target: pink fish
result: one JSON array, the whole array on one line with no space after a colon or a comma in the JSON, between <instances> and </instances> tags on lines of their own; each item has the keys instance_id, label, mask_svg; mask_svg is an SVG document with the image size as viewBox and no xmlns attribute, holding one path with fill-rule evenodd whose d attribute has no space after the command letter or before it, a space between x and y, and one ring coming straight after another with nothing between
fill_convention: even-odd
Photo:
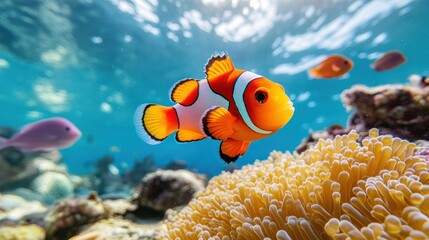
<instances>
[{"instance_id":1,"label":"pink fish","mask_svg":"<svg viewBox=\"0 0 429 240\"><path fill-rule=\"evenodd\" d=\"M0 149L13 146L19 148L24 151L49 151L61 148L65 148L70 146L80 138L81 134L80 130L72 123L64 118L56 117L42 120L26 125L10 139L0 138Z\"/></svg>"}]
</instances>

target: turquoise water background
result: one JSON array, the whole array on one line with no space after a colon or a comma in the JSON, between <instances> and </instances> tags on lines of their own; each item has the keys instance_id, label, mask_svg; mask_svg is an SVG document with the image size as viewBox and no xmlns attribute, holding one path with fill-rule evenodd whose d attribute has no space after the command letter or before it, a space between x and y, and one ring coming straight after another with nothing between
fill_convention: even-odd
<instances>
[{"instance_id":1,"label":"turquoise water background","mask_svg":"<svg viewBox=\"0 0 429 240\"><path fill-rule=\"evenodd\" d=\"M156 146L148 145L139 139L134 130L133 115L136 107L143 103L157 103L170 106L169 92L174 83L185 78L205 78L204 67L209 57L216 51L227 51L237 68L253 71L283 85L294 103L296 111L291 121L271 137L252 143L247 153L236 162L240 166L267 157L272 150L292 151L311 130L320 130L334 123L345 125L349 114L341 103L340 92L356 84L374 86L383 84L406 83L410 74L429 75L429 0L379 0L375 1L347 0L264 1L214 0L191 1L181 0L70 0L66 1L44 0L25 1L3 0L0 5L0 125L18 128L27 123L52 116L62 116L74 122L83 132L83 137L72 147L61 151L71 173L85 173L93 170L86 164L110 153L115 157L115 165L120 169L131 167L136 159L151 155L161 167L173 159L186 160L189 166L201 172L216 175L227 165L218 156L219 141L209 139L185 144L176 143L173 136ZM331 80L308 80L306 70L331 54L342 54L354 60L354 68L345 78ZM368 66L385 51L400 50L409 58L406 64L390 71L377 73Z\"/></svg>"}]
</instances>

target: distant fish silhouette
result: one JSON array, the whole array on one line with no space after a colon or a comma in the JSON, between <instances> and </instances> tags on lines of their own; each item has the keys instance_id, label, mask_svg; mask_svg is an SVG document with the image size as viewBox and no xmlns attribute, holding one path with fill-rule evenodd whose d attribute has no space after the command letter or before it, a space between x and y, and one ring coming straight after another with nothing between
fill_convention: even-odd
<instances>
[{"instance_id":1,"label":"distant fish silhouette","mask_svg":"<svg viewBox=\"0 0 429 240\"><path fill-rule=\"evenodd\" d=\"M392 52L385 53L382 57L378 59L373 63L371 65L371 69L372 67L375 71L380 72L392 69L397 67L401 65L406 62L406 57L399 51L390 51Z\"/></svg>"},{"instance_id":2,"label":"distant fish silhouette","mask_svg":"<svg viewBox=\"0 0 429 240\"><path fill-rule=\"evenodd\" d=\"M0 149L13 146L19 148L24 151L49 151L70 146L80 138L81 133L75 125L69 121L63 118L55 117L31 123L25 126L10 139L0 138Z\"/></svg>"},{"instance_id":3,"label":"distant fish silhouette","mask_svg":"<svg viewBox=\"0 0 429 240\"><path fill-rule=\"evenodd\" d=\"M93 144L95 140L93 135L89 134L86 136L86 139L87 143L92 144Z\"/></svg>"},{"instance_id":4,"label":"distant fish silhouette","mask_svg":"<svg viewBox=\"0 0 429 240\"><path fill-rule=\"evenodd\" d=\"M340 55L331 55L324 60L319 64L317 66L313 67L308 70L308 76L311 78L327 78L327 79L340 77L342 76L351 70L353 66L353 62L351 60L344 56Z\"/></svg>"}]
</instances>

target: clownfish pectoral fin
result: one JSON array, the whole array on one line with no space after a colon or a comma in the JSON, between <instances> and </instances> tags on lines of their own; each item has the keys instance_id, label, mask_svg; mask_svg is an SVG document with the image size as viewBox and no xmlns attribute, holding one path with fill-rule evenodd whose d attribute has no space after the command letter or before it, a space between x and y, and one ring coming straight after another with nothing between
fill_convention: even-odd
<instances>
[{"instance_id":1,"label":"clownfish pectoral fin","mask_svg":"<svg viewBox=\"0 0 429 240\"><path fill-rule=\"evenodd\" d=\"M222 107L215 107L208 110L205 114L202 120L203 128L206 135L212 138L220 140L226 140L234 133L233 129L233 125L235 121L235 117L226 109Z\"/></svg>"},{"instance_id":2,"label":"clownfish pectoral fin","mask_svg":"<svg viewBox=\"0 0 429 240\"><path fill-rule=\"evenodd\" d=\"M200 133L198 133L188 130L180 129L176 134L176 140L179 142L185 142L198 141L204 139L206 136Z\"/></svg>"},{"instance_id":3,"label":"clownfish pectoral fin","mask_svg":"<svg viewBox=\"0 0 429 240\"><path fill-rule=\"evenodd\" d=\"M341 71L341 68L338 64L334 63L333 63L331 67L334 72L338 72Z\"/></svg>"},{"instance_id":4,"label":"clownfish pectoral fin","mask_svg":"<svg viewBox=\"0 0 429 240\"><path fill-rule=\"evenodd\" d=\"M234 70L234 67L231 58L226 54L222 54L224 55L213 55L209 60L205 67L205 69L206 77L209 82L213 79L222 75L230 73Z\"/></svg>"},{"instance_id":5,"label":"clownfish pectoral fin","mask_svg":"<svg viewBox=\"0 0 429 240\"><path fill-rule=\"evenodd\" d=\"M185 79L179 82L172 88L170 96L172 101L180 104L184 106L189 106L191 105L198 99L199 87L198 81L194 79Z\"/></svg>"},{"instance_id":6,"label":"clownfish pectoral fin","mask_svg":"<svg viewBox=\"0 0 429 240\"><path fill-rule=\"evenodd\" d=\"M251 142L247 141L239 141L231 139L227 139L229 140L222 141L220 147L220 155L223 160L228 163L236 161L238 157L244 155L244 154L247 150Z\"/></svg>"},{"instance_id":7,"label":"clownfish pectoral fin","mask_svg":"<svg viewBox=\"0 0 429 240\"><path fill-rule=\"evenodd\" d=\"M159 105L153 104L141 104L137 109L134 116L134 122L136 129L137 133L141 139L150 144L158 144L172 133L178 129L178 119L176 111L173 107L167 107Z\"/></svg>"}]
</instances>

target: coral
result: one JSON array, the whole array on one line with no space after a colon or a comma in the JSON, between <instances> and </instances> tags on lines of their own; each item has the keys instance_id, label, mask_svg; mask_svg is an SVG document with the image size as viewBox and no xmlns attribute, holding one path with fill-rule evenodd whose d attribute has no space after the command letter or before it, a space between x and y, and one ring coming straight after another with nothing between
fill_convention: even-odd
<instances>
[{"instance_id":1,"label":"coral","mask_svg":"<svg viewBox=\"0 0 429 240\"><path fill-rule=\"evenodd\" d=\"M0 197L0 206L6 206L6 210L2 217L0 215L0 221L5 220L14 221L18 222L21 220L30 218L38 214L44 214L47 212L47 208L37 201L28 201L20 202L20 197L7 194L5 198ZM1 205L4 203L6 205Z\"/></svg>"},{"instance_id":2,"label":"coral","mask_svg":"<svg viewBox=\"0 0 429 240\"><path fill-rule=\"evenodd\" d=\"M31 184L31 189L35 192L43 196L47 201L60 199L71 195L73 192L73 185L69 177L62 173L54 172L45 172L35 178Z\"/></svg>"},{"instance_id":3,"label":"coral","mask_svg":"<svg viewBox=\"0 0 429 240\"><path fill-rule=\"evenodd\" d=\"M129 201L124 199L117 199L115 200L103 200L103 204L111 210L112 215L117 215L122 216L129 212L134 211L136 208L136 206Z\"/></svg>"},{"instance_id":4,"label":"coral","mask_svg":"<svg viewBox=\"0 0 429 240\"><path fill-rule=\"evenodd\" d=\"M130 221L122 219L115 218L111 218L106 220L102 220L92 225L84 231L77 235L71 238L70 240L107 240L105 239L114 240L120 240L124 239L131 240L156 240L155 235L156 231L159 231L160 225L154 224L136 224Z\"/></svg>"},{"instance_id":5,"label":"coral","mask_svg":"<svg viewBox=\"0 0 429 240\"><path fill-rule=\"evenodd\" d=\"M45 231L40 226L31 224L32 225L12 226L0 226L0 240L44 240L45 238Z\"/></svg>"},{"instance_id":6,"label":"coral","mask_svg":"<svg viewBox=\"0 0 429 240\"><path fill-rule=\"evenodd\" d=\"M165 169L170 170L176 170L183 169L187 169L187 162L183 160L173 160L169 162L165 167Z\"/></svg>"},{"instance_id":7,"label":"coral","mask_svg":"<svg viewBox=\"0 0 429 240\"><path fill-rule=\"evenodd\" d=\"M0 191L12 190L21 187L27 187L35 177L44 172L49 171L53 171L67 174L67 170L65 165L59 163L61 156L58 151L44 152L23 152L17 148L11 147L0 149L0 177Z\"/></svg>"},{"instance_id":8,"label":"coral","mask_svg":"<svg viewBox=\"0 0 429 240\"><path fill-rule=\"evenodd\" d=\"M126 171L125 170L124 177L123 175L122 179L124 182L133 186L137 186L140 182L143 177L149 173L156 171L157 167L155 166L154 159L152 156L147 156L142 159L136 159L133 168Z\"/></svg>"},{"instance_id":9,"label":"coral","mask_svg":"<svg viewBox=\"0 0 429 240\"><path fill-rule=\"evenodd\" d=\"M359 85L351 88L343 92L341 96L344 104L348 109L355 108L356 112L350 117L348 129L355 129L360 133L375 127L379 129L381 134L391 134L412 141L422 139L429 140L429 126L427 123L429 120L429 88L423 88L398 85L387 85L371 88Z\"/></svg>"},{"instance_id":10,"label":"coral","mask_svg":"<svg viewBox=\"0 0 429 240\"><path fill-rule=\"evenodd\" d=\"M5 210L5 211L13 209L21 206L27 202L25 199L19 196L10 194L1 194L0 192L0 205L1 209Z\"/></svg>"},{"instance_id":11,"label":"coral","mask_svg":"<svg viewBox=\"0 0 429 240\"><path fill-rule=\"evenodd\" d=\"M338 135L333 139L320 139L317 144L300 154L273 152L268 160L256 162L232 173L224 172L210 181L205 191L201 192L179 213L169 216L165 222L167 231L159 233L162 239L330 239L395 239L416 238L425 239L429 238L429 173L425 160L418 156L413 155L415 144L389 135L379 136L376 128L369 131L369 137L363 140L361 144L357 142L359 136L355 130L346 135Z\"/></svg>"},{"instance_id":12,"label":"coral","mask_svg":"<svg viewBox=\"0 0 429 240\"><path fill-rule=\"evenodd\" d=\"M97 192L101 194L120 191L124 186L121 182L118 169L113 165L114 161L113 157L109 155L106 155L97 160L96 165L95 180L96 178L95 184L95 188Z\"/></svg>"},{"instance_id":13,"label":"coral","mask_svg":"<svg viewBox=\"0 0 429 240\"><path fill-rule=\"evenodd\" d=\"M45 219L47 227L47 235L52 239L65 239L76 234L82 226L88 224L96 222L102 219L108 218L111 214L110 210L98 197L94 192L86 198L81 197L65 199L56 203L53 208L48 214Z\"/></svg>"},{"instance_id":14,"label":"coral","mask_svg":"<svg viewBox=\"0 0 429 240\"><path fill-rule=\"evenodd\" d=\"M204 182L199 175L186 170L157 170L157 171L149 174L144 177L134 193L134 200L139 206L151 208L160 211L164 211L170 208L186 204L189 202L196 193L204 189Z\"/></svg>"}]
</instances>

